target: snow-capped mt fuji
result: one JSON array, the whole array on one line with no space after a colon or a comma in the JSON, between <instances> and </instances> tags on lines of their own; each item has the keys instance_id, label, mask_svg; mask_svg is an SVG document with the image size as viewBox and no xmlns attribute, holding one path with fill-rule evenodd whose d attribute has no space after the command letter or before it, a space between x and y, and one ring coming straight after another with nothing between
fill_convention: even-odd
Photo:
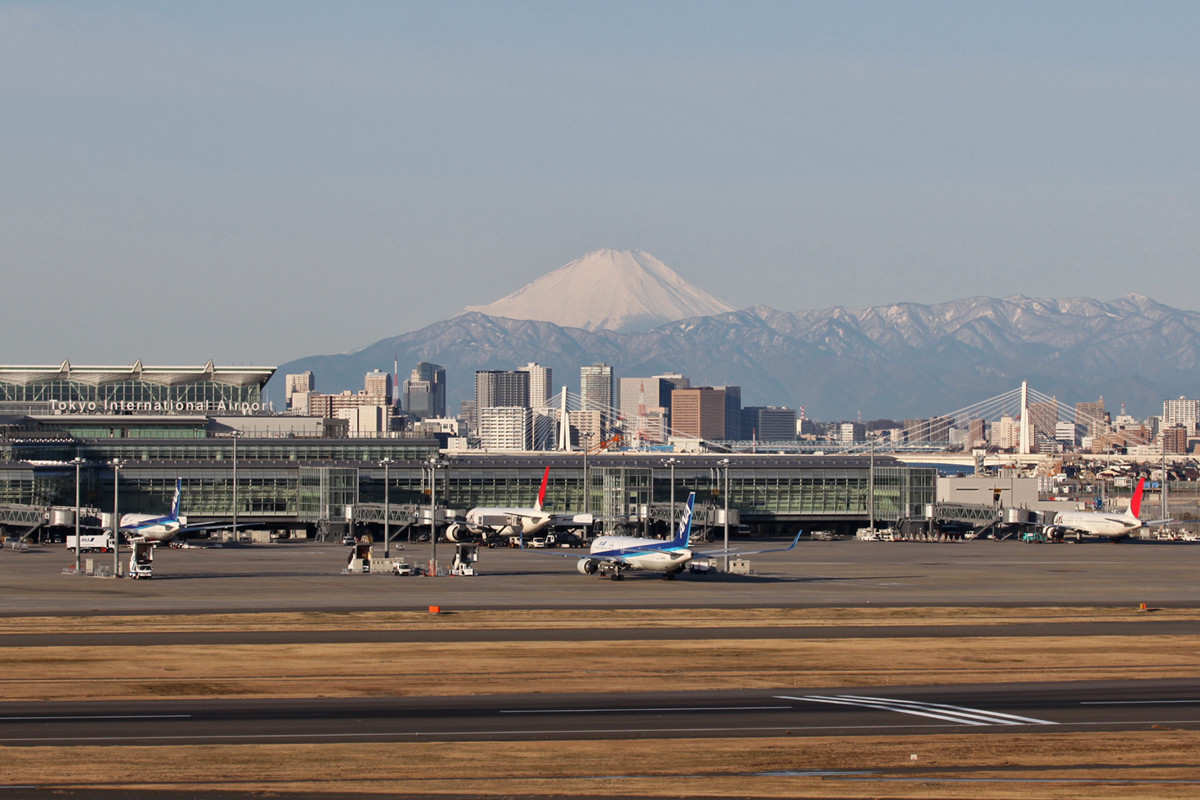
<instances>
[{"instance_id":1,"label":"snow-capped mt fuji","mask_svg":"<svg viewBox=\"0 0 1200 800\"><path fill-rule=\"evenodd\" d=\"M688 281L653 256L643 251L601 249L591 252L547 274L499 300L487 305L467 307L462 313L479 312L494 317L552 322L560 326L589 330L644 331L661 324L695 316L707 316L733 311L733 307Z\"/></svg>"}]
</instances>

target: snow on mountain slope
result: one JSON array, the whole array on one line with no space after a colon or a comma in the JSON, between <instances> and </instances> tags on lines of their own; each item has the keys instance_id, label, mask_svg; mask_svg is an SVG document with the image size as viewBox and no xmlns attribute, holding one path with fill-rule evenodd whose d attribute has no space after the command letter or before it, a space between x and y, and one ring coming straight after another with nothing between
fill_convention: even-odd
<instances>
[{"instance_id":1,"label":"snow on mountain slope","mask_svg":"<svg viewBox=\"0 0 1200 800\"><path fill-rule=\"evenodd\" d=\"M689 317L710 315L733 311L733 307L686 280L653 256L643 251L622 251L606 249L594 251L551 272L490 305L467 307L462 313L479 312L490 316L552 322L560 326L596 330L635 331Z\"/></svg>"}]
</instances>

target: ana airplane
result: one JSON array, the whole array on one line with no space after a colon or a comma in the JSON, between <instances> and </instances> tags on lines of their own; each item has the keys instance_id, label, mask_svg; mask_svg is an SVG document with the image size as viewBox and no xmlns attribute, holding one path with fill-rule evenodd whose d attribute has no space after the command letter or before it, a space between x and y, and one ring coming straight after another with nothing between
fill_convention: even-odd
<instances>
[{"instance_id":1,"label":"ana airplane","mask_svg":"<svg viewBox=\"0 0 1200 800\"><path fill-rule=\"evenodd\" d=\"M534 534L548 527L585 527L596 521L592 514L555 514L544 510L550 467L546 466L536 501L532 508L475 507L466 512L466 523L454 523L447 527L446 537L449 541L456 542L472 540L492 536L513 536Z\"/></svg>"},{"instance_id":2,"label":"ana airplane","mask_svg":"<svg viewBox=\"0 0 1200 800\"><path fill-rule=\"evenodd\" d=\"M134 514L122 514L120 521L119 531L133 544L142 543L160 544L169 542L181 534L206 530L233 528L231 521L217 521L193 525L188 525L186 516L180 516L181 492L181 479L177 478L174 494L170 510L166 515ZM248 522L243 525L254 524Z\"/></svg>"},{"instance_id":3,"label":"ana airplane","mask_svg":"<svg viewBox=\"0 0 1200 800\"><path fill-rule=\"evenodd\" d=\"M132 542L167 542L174 538L186 523L186 518L180 518L181 479L177 479L174 495L170 511L167 515L125 514L121 516L119 530Z\"/></svg>"},{"instance_id":4,"label":"ana airplane","mask_svg":"<svg viewBox=\"0 0 1200 800\"><path fill-rule=\"evenodd\" d=\"M1164 524L1172 520L1158 520L1144 521L1139 518L1145 482L1144 477L1139 480L1127 511L1123 513L1112 513L1100 511L1065 511L1056 513L1052 521L1044 527L1044 532L1049 538L1062 540L1067 534L1073 533L1078 537L1084 535L1091 535L1110 539L1115 541L1126 537L1139 528Z\"/></svg>"},{"instance_id":5,"label":"ana airplane","mask_svg":"<svg viewBox=\"0 0 1200 800\"><path fill-rule=\"evenodd\" d=\"M624 536L600 536L593 541L588 555L578 559L576 567L581 574L590 575L599 574L621 581L626 570L640 570L663 573L664 579L671 579L684 570L691 561L698 557L707 558L731 555L743 555L787 551L795 547L803 531L798 533L789 547L763 550L738 550L701 552L691 549L690 543L695 497L694 492L689 495L685 512L675 536L669 540ZM543 553L563 557L576 557L565 553Z\"/></svg>"}]
</instances>

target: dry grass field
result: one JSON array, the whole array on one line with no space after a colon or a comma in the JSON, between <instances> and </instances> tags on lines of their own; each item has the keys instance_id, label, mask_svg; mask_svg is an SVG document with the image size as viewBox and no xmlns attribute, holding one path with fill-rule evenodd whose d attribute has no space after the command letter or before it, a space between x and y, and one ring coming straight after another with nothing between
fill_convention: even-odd
<instances>
[{"instance_id":1,"label":"dry grass field","mask_svg":"<svg viewBox=\"0 0 1200 800\"><path fill-rule=\"evenodd\" d=\"M745 797L1192 798L1200 793L1200 732L1167 729L1130 733L1003 734L794 738L439 743L130 747L0 747L5 784L69 788L287 793L322 792L344 795ZM0 700L423 695L526 692L542 678L553 677L555 691L587 691L600 674L608 691L1026 681L1071 676L1196 678L1200 672L1200 638L1185 636L1010 637L981 635L967 639L913 638L718 639L613 642L559 641L291 644L3 647ZM13 618L0 620L0 636L23 633L111 634L117 642L127 632L506 628L741 627L954 624L998 625L1018 621L1124 621L1149 612L1106 609L886 609L673 611L668 622L652 612L490 612L443 614L254 614L182 616ZM1167 611L1154 618L1197 619L1197 611ZM80 692L79 674L92 676Z\"/></svg>"}]
</instances>

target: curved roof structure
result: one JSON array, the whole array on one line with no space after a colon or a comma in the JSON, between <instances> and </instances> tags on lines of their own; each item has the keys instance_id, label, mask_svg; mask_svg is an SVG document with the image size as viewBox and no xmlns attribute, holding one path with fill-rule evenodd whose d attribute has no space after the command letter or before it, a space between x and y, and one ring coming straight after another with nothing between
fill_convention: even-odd
<instances>
[{"instance_id":1,"label":"curved roof structure","mask_svg":"<svg viewBox=\"0 0 1200 800\"><path fill-rule=\"evenodd\" d=\"M276 367L217 367L211 360L202 366L146 366L139 360L130 366L75 366L65 359L60 365L34 366L0 366L0 382L25 386L59 380L65 380L95 386L132 380L168 386L202 382L212 382L234 386L264 386L276 371Z\"/></svg>"}]
</instances>

